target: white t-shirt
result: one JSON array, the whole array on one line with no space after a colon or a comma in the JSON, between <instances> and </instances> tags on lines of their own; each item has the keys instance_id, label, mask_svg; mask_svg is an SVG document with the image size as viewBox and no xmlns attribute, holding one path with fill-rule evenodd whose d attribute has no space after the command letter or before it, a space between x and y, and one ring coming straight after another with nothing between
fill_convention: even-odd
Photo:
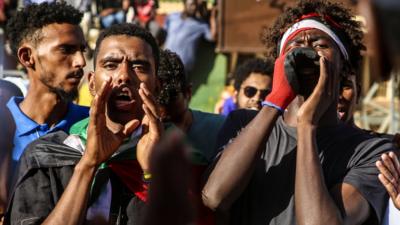
<instances>
[{"instance_id":1,"label":"white t-shirt","mask_svg":"<svg viewBox=\"0 0 400 225\"><path fill-rule=\"evenodd\" d=\"M389 200L389 202L382 225L400 225L400 210L397 209L394 205L392 200Z\"/></svg>"}]
</instances>

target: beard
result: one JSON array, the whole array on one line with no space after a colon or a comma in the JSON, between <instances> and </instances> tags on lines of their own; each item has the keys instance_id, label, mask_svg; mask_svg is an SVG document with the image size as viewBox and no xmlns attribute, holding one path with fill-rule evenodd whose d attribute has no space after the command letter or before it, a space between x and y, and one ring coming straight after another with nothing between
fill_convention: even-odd
<instances>
[{"instance_id":1,"label":"beard","mask_svg":"<svg viewBox=\"0 0 400 225\"><path fill-rule=\"evenodd\" d=\"M79 92L77 87L72 89L69 91L63 90L64 82L61 82L58 86L54 86L52 85L54 82L54 76L51 76L42 74L40 77L40 81L47 87L48 87L49 91L57 95L61 101L66 102L70 102L74 100L78 97Z\"/></svg>"}]
</instances>

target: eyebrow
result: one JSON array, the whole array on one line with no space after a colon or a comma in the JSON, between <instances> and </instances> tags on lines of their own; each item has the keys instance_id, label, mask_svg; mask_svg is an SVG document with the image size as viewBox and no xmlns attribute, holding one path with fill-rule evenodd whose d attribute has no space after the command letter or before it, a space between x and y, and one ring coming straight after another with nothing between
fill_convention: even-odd
<instances>
[{"instance_id":1,"label":"eyebrow","mask_svg":"<svg viewBox=\"0 0 400 225\"><path fill-rule=\"evenodd\" d=\"M330 38L329 37L321 35L311 35L309 39L312 43L313 42L317 41L321 39L324 40L328 40L329 42ZM301 36L290 40L289 40L287 44L285 45L287 46L293 43L294 42L300 41L304 39Z\"/></svg>"},{"instance_id":2,"label":"eyebrow","mask_svg":"<svg viewBox=\"0 0 400 225\"><path fill-rule=\"evenodd\" d=\"M99 60L100 64L102 64L106 62L117 62L122 61L123 57L121 56L109 55L111 56L107 56ZM142 59L135 59L133 60L128 60L129 62L130 63L134 65L143 65L147 66L151 64L150 63L148 60Z\"/></svg>"},{"instance_id":3,"label":"eyebrow","mask_svg":"<svg viewBox=\"0 0 400 225\"><path fill-rule=\"evenodd\" d=\"M55 46L59 48L62 47L72 49L78 49L82 50L87 48L88 46L86 42L84 43L79 43L75 44L65 43L60 44L57 46Z\"/></svg>"}]
</instances>

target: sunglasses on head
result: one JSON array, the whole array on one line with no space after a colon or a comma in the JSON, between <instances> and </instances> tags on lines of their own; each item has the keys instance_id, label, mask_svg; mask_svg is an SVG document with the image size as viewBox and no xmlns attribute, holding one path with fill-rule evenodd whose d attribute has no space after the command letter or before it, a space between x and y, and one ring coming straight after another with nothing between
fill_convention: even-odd
<instances>
[{"instance_id":1,"label":"sunglasses on head","mask_svg":"<svg viewBox=\"0 0 400 225\"><path fill-rule=\"evenodd\" d=\"M271 90L269 89L258 89L254 87L250 86L246 86L245 88L244 86L244 93L246 97L251 98L256 95L259 90L260 92L260 98L263 99L269 94Z\"/></svg>"}]
</instances>

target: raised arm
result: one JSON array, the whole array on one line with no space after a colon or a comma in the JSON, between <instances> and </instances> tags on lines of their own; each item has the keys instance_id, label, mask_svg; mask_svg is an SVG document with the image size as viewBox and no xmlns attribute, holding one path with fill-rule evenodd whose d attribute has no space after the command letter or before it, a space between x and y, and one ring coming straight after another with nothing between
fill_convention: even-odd
<instances>
[{"instance_id":1,"label":"raised arm","mask_svg":"<svg viewBox=\"0 0 400 225\"><path fill-rule=\"evenodd\" d=\"M217 21L218 15L218 11L217 7L213 7L211 10L210 21L209 20L210 26L211 40L216 42L218 33Z\"/></svg>"},{"instance_id":2,"label":"raised arm","mask_svg":"<svg viewBox=\"0 0 400 225\"><path fill-rule=\"evenodd\" d=\"M299 225L342 224L360 224L368 218L369 214L369 204L353 186L348 184L342 184L335 186L331 194L325 184L316 141L316 132L317 126L324 122L335 121L336 116L336 101L338 94L338 75L327 71L332 71L332 65L328 62L326 58L321 56L320 61L321 69L318 83L310 97L304 103L298 111L298 122L297 127L298 141L296 165L295 192L295 204L296 220Z\"/></svg>"},{"instance_id":3,"label":"raised arm","mask_svg":"<svg viewBox=\"0 0 400 225\"><path fill-rule=\"evenodd\" d=\"M85 218L88 198L93 178L98 166L112 155L118 148L124 139L139 125L139 121L133 120L128 123L124 126L121 125L119 132L114 132L108 129L106 125L106 104L110 92L112 88L111 79L107 79L103 84L100 90L95 96L91 107L87 143L85 152L81 159L75 168L72 176L67 186L60 199L53 210L42 224L65 224L69 225L82 224Z\"/></svg>"},{"instance_id":4,"label":"raised arm","mask_svg":"<svg viewBox=\"0 0 400 225\"><path fill-rule=\"evenodd\" d=\"M270 133L273 127L275 122L279 115L279 111L270 107L263 107L256 117L251 122L232 143L225 148L219 160L208 179L202 193L204 204L213 210L220 210L225 211L229 209L232 204L241 194L247 185L253 171L256 160L258 160L263 149L261 147Z\"/></svg>"},{"instance_id":5,"label":"raised arm","mask_svg":"<svg viewBox=\"0 0 400 225\"><path fill-rule=\"evenodd\" d=\"M264 102L266 106L263 107L257 115L233 141L223 150L222 154L210 175L203 190L202 196L204 204L213 210L218 210L227 211L235 200L237 199L246 187L254 169L255 163L260 157L263 150L262 146L267 140L278 117L296 96L288 83L284 68L284 55L275 62L273 86L272 90Z\"/></svg>"}]
</instances>

